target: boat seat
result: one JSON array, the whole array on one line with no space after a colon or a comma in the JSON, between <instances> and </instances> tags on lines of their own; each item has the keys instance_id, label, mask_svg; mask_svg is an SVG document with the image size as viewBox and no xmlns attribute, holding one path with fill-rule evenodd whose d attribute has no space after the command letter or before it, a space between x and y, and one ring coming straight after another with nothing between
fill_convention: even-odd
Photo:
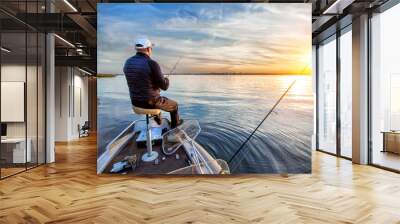
<instances>
[{"instance_id":1,"label":"boat seat","mask_svg":"<svg viewBox=\"0 0 400 224\"><path fill-rule=\"evenodd\" d=\"M149 115L158 115L162 112L161 111L160 109L150 109L142 108L134 106L133 109L133 110L136 114Z\"/></svg>"},{"instance_id":2,"label":"boat seat","mask_svg":"<svg viewBox=\"0 0 400 224\"><path fill-rule=\"evenodd\" d=\"M133 109L134 113L142 115L146 115L146 140L147 152L142 155L142 161L147 162L151 162L157 159L159 155L157 151L153 151L152 146L152 126L150 120L152 118L155 116L159 115L162 111L159 109L150 109L133 106Z\"/></svg>"}]
</instances>

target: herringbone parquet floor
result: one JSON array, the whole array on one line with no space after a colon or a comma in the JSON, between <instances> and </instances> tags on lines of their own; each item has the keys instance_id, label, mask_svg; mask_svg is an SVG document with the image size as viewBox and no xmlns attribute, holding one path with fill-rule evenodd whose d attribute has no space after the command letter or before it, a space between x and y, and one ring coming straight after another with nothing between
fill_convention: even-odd
<instances>
[{"instance_id":1,"label":"herringbone parquet floor","mask_svg":"<svg viewBox=\"0 0 400 224\"><path fill-rule=\"evenodd\" d=\"M96 139L91 137L80 141L57 145L57 163L40 167L7 179L0 181L0 223L175 223L319 223L400 223L400 175L368 166L351 165L351 162L318 152L313 154L313 175L291 175L287 177L276 175L244 175L219 178L203 177L148 177L96 176Z\"/></svg>"}]
</instances>

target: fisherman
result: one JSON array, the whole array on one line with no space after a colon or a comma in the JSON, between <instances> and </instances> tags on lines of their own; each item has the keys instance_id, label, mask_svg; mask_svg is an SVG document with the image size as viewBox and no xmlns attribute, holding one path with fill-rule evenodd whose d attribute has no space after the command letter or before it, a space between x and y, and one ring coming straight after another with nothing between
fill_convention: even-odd
<instances>
[{"instance_id":1,"label":"fisherman","mask_svg":"<svg viewBox=\"0 0 400 224\"><path fill-rule=\"evenodd\" d=\"M154 46L150 40L146 38L139 38L135 40L135 48L137 53L126 61L123 69L129 89L131 101L132 105L142 108L151 109L160 109L167 112L170 112L171 122L171 128L174 128L183 122L179 119L178 106L177 102L166 97L160 95L160 89L166 91L169 86L169 79L162 74L159 64L151 58L153 46ZM161 124L161 113L155 117L155 121L159 124Z\"/></svg>"}]
</instances>

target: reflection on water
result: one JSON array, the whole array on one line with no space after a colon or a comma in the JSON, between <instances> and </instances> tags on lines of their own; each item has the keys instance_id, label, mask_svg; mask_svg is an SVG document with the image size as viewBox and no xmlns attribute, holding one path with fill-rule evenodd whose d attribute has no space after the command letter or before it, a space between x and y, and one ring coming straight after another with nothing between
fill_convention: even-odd
<instances>
[{"instance_id":1,"label":"reflection on water","mask_svg":"<svg viewBox=\"0 0 400 224\"><path fill-rule=\"evenodd\" d=\"M240 146L257 126L279 98L286 90L293 80L297 80L293 87L266 121L262 124L258 130L229 165L233 173L274 173L281 172L298 173L311 172L311 138L313 127L313 102L311 76L258 76L234 75L230 76L214 75L186 75L184 76L172 76L170 89L162 94L179 102L180 113L183 119L196 119L200 121L202 131L197 140L202 145L215 157L229 161ZM124 76L119 76L112 78L98 78L98 95L99 155L103 152L106 144L128 125L131 121L141 118L132 113L127 86ZM162 115L169 117L168 113Z\"/></svg>"}]
</instances>

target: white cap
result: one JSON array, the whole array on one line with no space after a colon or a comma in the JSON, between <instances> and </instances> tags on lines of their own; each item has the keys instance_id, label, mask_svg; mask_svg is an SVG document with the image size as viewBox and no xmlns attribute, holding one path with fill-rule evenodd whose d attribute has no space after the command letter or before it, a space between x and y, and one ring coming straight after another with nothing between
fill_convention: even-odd
<instances>
[{"instance_id":1,"label":"white cap","mask_svg":"<svg viewBox=\"0 0 400 224\"><path fill-rule=\"evenodd\" d=\"M147 38L139 38L135 40L135 49L144 49L149 48L154 46L151 41Z\"/></svg>"}]
</instances>

